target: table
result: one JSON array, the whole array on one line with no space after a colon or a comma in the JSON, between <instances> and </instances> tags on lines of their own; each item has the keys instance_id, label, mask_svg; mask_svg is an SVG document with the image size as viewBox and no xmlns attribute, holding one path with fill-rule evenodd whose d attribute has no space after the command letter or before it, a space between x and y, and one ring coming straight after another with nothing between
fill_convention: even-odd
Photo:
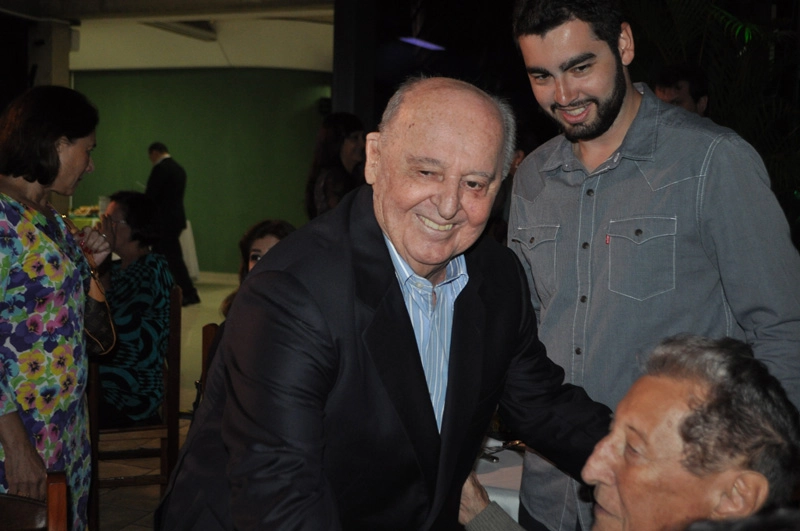
<instances>
[{"instance_id":1,"label":"table","mask_svg":"<svg viewBox=\"0 0 800 531\"><path fill-rule=\"evenodd\" d=\"M493 463L485 459L478 459L475 468L480 483L485 487L490 499L496 502L517 522L519 505L519 494L522 472L523 455L517 451L508 449L492 454L499 459L497 463ZM503 442L492 439L486 439L484 447L501 446Z\"/></svg>"},{"instance_id":2,"label":"table","mask_svg":"<svg viewBox=\"0 0 800 531\"><path fill-rule=\"evenodd\" d=\"M91 216L87 217L83 216L74 216L70 215L69 218L78 229L82 229L86 227L93 227L100 223L100 218Z\"/></svg>"}]
</instances>

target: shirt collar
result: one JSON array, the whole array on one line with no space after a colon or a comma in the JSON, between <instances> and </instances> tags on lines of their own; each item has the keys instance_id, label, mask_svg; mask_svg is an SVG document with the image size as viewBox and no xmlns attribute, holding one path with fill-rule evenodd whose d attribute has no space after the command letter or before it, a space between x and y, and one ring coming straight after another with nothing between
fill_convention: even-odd
<instances>
[{"instance_id":1,"label":"shirt collar","mask_svg":"<svg viewBox=\"0 0 800 531\"><path fill-rule=\"evenodd\" d=\"M642 100L636 116L631 124L621 145L613 156L635 160L653 160L656 148L659 117L663 111L661 103L645 83L634 83L633 88L642 94ZM563 166L562 171L583 170L583 166L573 152L572 143L562 135L560 144L542 166L542 171L551 171Z\"/></svg>"},{"instance_id":2,"label":"shirt collar","mask_svg":"<svg viewBox=\"0 0 800 531\"><path fill-rule=\"evenodd\" d=\"M388 249L395 269L396 275L401 285L404 286L411 280L420 280L429 284L430 281L416 274L403 258L399 254L389 238L384 234L384 239ZM465 258L463 253L450 260L446 267L445 279L435 287L443 286L455 280L463 275L468 278Z\"/></svg>"}]
</instances>

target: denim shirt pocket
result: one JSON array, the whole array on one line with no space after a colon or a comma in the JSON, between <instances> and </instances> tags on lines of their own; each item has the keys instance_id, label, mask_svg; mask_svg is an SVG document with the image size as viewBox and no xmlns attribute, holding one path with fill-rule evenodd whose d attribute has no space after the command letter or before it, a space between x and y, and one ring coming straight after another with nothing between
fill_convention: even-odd
<instances>
[{"instance_id":1,"label":"denim shirt pocket","mask_svg":"<svg viewBox=\"0 0 800 531\"><path fill-rule=\"evenodd\" d=\"M558 281L556 264L557 260L557 237L561 225L540 225L515 229L512 235L512 241L518 244L522 253L530 268L536 292L543 306L546 306L553 294Z\"/></svg>"},{"instance_id":2,"label":"denim shirt pocket","mask_svg":"<svg viewBox=\"0 0 800 531\"><path fill-rule=\"evenodd\" d=\"M609 247L609 291L641 301L675 289L675 270L677 218L652 216L615 220L610 221L607 235Z\"/></svg>"}]
</instances>

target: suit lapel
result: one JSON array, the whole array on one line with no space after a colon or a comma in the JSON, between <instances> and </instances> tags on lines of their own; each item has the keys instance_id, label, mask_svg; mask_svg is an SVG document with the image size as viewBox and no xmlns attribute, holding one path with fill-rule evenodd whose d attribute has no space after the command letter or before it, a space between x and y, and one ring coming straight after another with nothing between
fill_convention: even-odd
<instances>
[{"instance_id":1,"label":"suit lapel","mask_svg":"<svg viewBox=\"0 0 800 531\"><path fill-rule=\"evenodd\" d=\"M449 362L447 391L441 436L442 448L438 470L438 479L432 514L437 514L449 491L458 461L459 455L477 404L485 349L483 324L485 320L485 306L479 294L479 288L482 282L482 275L476 266L468 260L469 281L456 301Z\"/></svg>"},{"instance_id":2,"label":"suit lapel","mask_svg":"<svg viewBox=\"0 0 800 531\"><path fill-rule=\"evenodd\" d=\"M413 329L384 239L373 213L371 188L366 187L359 191L350 226L352 231L356 292L360 305L357 311L359 322L365 323L363 335L364 344L404 429L407 440L414 449L432 501L435 488L440 446L441 442Z\"/></svg>"}]
</instances>

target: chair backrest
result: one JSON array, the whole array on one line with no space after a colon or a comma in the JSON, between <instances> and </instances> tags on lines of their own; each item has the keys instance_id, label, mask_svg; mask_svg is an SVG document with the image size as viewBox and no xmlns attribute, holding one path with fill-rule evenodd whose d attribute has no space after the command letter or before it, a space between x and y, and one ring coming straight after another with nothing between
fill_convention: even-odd
<instances>
[{"instance_id":1,"label":"chair backrest","mask_svg":"<svg viewBox=\"0 0 800 531\"><path fill-rule=\"evenodd\" d=\"M50 472L47 477L47 498L46 502L9 494L0 494L0 531L14 531L29 530L66 531L68 527L67 522L67 488L65 472Z\"/></svg>"},{"instance_id":2,"label":"chair backrest","mask_svg":"<svg viewBox=\"0 0 800 531\"><path fill-rule=\"evenodd\" d=\"M169 476L177 463L179 448L179 430L181 331L182 290L177 284L170 289L169 334L164 366L164 382L165 390L162 405L162 424L126 428L98 429L99 402L101 393L99 371L96 362L90 362L90 383L88 388L91 421L90 430L92 449L92 478L90 490L89 515L90 529L99 529L99 487L110 487L153 484L160 484L163 493L169 480ZM135 459L144 457L160 457L160 473L156 475L105 477L101 479L98 475L98 459L114 460ZM152 430L165 430L167 435L160 438L160 448L134 448L127 450L101 450L100 444L101 434L125 433Z\"/></svg>"},{"instance_id":3,"label":"chair backrest","mask_svg":"<svg viewBox=\"0 0 800 531\"><path fill-rule=\"evenodd\" d=\"M181 364L182 290L176 283L170 290L170 317L168 346L165 367L166 374L164 408L163 406L164 422L167 427L168 442L167 447L167 475L168 477L177 462L179 443L180 380Z\"/></svg>"},{"instance_id":4,"label":"chair backrest","mask_svg":"<svg viewBox=\"0 0 800 531\"><path fill-rule=\"evenodd\" d=\"M192 416L197 411L205 390L207 377L211 360L210 351L220 326L218 323L206 323L202 328L201 374L199 379L195 381L196 395L193 405L193 409Z\"/></svg>"},{"instance_id":5,"label":"chair backrest","mask_svg":"<svg viewBox=\"0 0 800 531\"><path fill-rule=\"evenodd\" d=\"M202 360L201 385L202 389L205 389L207 376L211 359L211 355L210 350L219 329L220 325L216 323L206 323L202 329Z\"/></svg>"}]
</instances>

